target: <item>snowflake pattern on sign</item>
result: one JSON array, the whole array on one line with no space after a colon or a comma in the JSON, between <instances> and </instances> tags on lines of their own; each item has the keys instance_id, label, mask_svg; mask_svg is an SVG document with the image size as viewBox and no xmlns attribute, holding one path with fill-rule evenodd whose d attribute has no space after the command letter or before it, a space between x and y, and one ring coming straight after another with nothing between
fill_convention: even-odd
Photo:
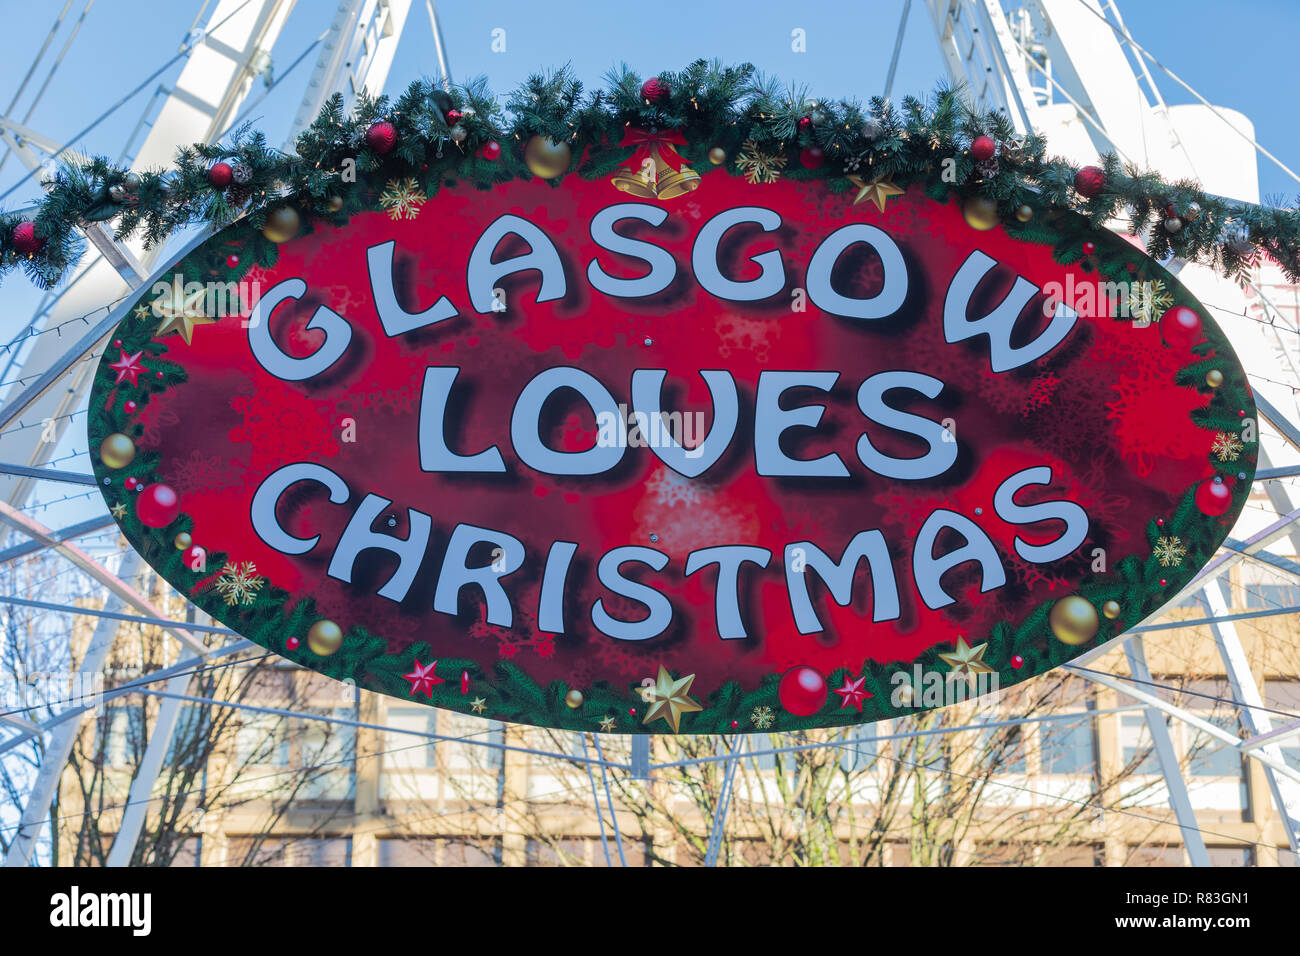
<instances>
[{"instance_id":1,"label":"snowflake pattern on sign","mask_svg":"<svg viewBox=\"0 0 1300 956\"><path fill-rule=\"evenodd\" d=\"M1187 553L1186 549L1178 536L1167 537L1161 536L1153 548L1153 554L1157 559L1162 567L1175 567L1180 566Z\"/></svg>"},{"instance_id":2,"label":"snowflake pattern on sign","mask_svg":"<svg viewBox=\"0 0 1300 956\"><path fill-rule=\"evenodd\" d=\"M1167 310L1175 303L1162 280L1149 280L1132 283L1128 297L1128 310L1135 327L1146 327L1151 325Z\"/></svg>"},{"instance_id":3,"label":"snowflake pattern on sign","mask_svg":"<svg viewBox=\"0 0 1300 956\"><path fill-rule=\"evenodd\" d=\"M379 196L379 203L388 213L389 217L395 220L417 218L427 198L414 179L409 177L400 180L394 179L389 181L384 192Z\"/></svg>"},{"instance_id":4,"label":"snowflake pattern on sign","mask_svg":"<svg viewBox=\"0 0 1300 956\"><path fill-rule=\"evenodd\" d=\"M736 161L737 168L744 174L746 180L752 184L773 183L779 180L781 172L787 161L786 157L778 154L770 154L763 152L755 141L749 140L744 143Z\"/></svg>"},{"instance_id":5,"label":"snowflake pattern on sign","mask_svg":"<svg viewBox=\"0 0 1300 956\"><path fill-rule=\"evenodd\" d=\"M750 716L751 721L755 727L761 730L765 730L771 727L774 721L774 714L771 708L765 705L755 707Z\"/></svg>"},{"instance_id":6,"label":"snowflake pattern on sign","mask_svg":"<svg viewBox=\"0 0 1300 956\"><path fill-rule=\"evenodd\" d=\"M216 590L223 596L225 602L228 606L251 605L264 582L262 578L256 574L255 564L249 560L241 563L230 562L225 565L215 585Z\"/></svg>"},{"instance_id":7,"label":"snowflake pattern on sign","mask_svg":"<svg viewBox=\"0 0 1300 956\"><path fill-rule=\"evenodd\" d=\"M1234 434L1223 432L1217 433L1212 446L1212 451L1221 462L1237 461L1245 445Z\"/></svg>"}]
</instances>

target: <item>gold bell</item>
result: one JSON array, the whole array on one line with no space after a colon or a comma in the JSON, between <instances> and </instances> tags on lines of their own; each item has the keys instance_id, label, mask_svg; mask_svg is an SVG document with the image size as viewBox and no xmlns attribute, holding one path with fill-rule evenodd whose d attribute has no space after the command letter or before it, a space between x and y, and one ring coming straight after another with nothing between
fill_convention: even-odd
<instances>
[{"instance_id":1,"label":"gold bell","mask_svg":"<svg viewBox=\"0 0 1300 956\"><path fill-rule=\"evenodd\" d=\"M626 168L619 168L611 178L610 182L618 189L639 198L656 198L659 194L657 184L658 172L656 155L655 159L648 158L643 161L639 170L635 172Z\"/></svg>"},{"instance_id":2,"label":"gold bell","mask_svg":"<svg viewBox=\"0 0 1300 956\"><path fill-rule=\"evenodd\" d=\"M669 170L658 178L658 199L663 200L672 199L690 192L698 188L701 180L701 176L688 166L683 165L681 169L675 171Z\"/></svg>"}]
</instances>

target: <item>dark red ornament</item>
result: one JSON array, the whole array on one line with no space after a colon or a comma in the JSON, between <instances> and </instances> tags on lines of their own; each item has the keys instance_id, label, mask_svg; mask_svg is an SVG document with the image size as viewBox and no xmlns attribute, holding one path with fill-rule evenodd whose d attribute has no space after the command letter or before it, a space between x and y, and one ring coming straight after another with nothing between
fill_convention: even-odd
<instances>
[{"instance_id":1,"label":"dark red ornament","mask_svg":"<svg viewBox=\"0 0 1300 956\"><path fill-rule=\"evenodd\" d=\"M470 687L470 677L467 671L463 670L461 675L460 688L462 694L468 694Z\"/></svg>"},{"instance_id":2,"label":"dark red ornament","mask_svg":"<svg viewBox=\"0 0 1300 956\"><path fill-rule=\"evenodd\" d=\"M122 349L122 339L115 339L113 345L114 348Z\"/></svg>"},{"instance_id":3,"label":"dark red ornament","mask_svg":"<svg viewBox=\"0 0 1300 956\"><path fill-rule=\"evenodd\" d=\"M1166 311L1159 321L1161 334L1167 345L1179 347L1189 347L1202 339L1202 324L1199 315L1189 307L1179 305Z\"/></svg>"},{"instance_id":4,"label":"dark red ornament","mask_svg":"<svg viewBox=\"0 0 1300 956\"><path fill-rule=\"evenodd\" d=\"M1094 198L1105 188L1106 180L1104 172L1101 168L1094 166L1085 166L1076 173L1074 179L1074 187L1078 193L1086 198Z\"/></svg>"},{"instance_id":5,"label":"dark red ornament","mask_svg":"<svg viewBox=\"0 0 1300 956\"><path fill-rule=\"evenodd\" d=\"M395 147L397 140L397 131L394 125L387 121L379 121L370 126L365 135L366 144L371 150L381 155L387 154Z\"/></svg>"},{"instance_id":6,"label":"dark red ornament","mask_svg":"<svg viewBox=\"0 0 1300 956\"><path fill-rule=\"evenodd\" d=\"M657 77L651 77L644 82L641 87L641 94L642 98L652 104L657 104L667 99L670 94L669 86Z\"/></svg>"},{"instance_id":7,"label":"dark red ornament","mask_svg":"<svg viewBox=\"0 0 1300 956\"><path fill-rule=\"evenodd\" d=\"M139 483L139 480L133 476L129 476L124 481L124 487L128 490L135 490Z\"/></svg>"},{"instance_id":8,"label":"dark red ornament","mask_svg":"<svg viewBox=\"0 0 1300 956\"><path fill-rule=\"evenodd\" d=\"M814 146L803 148L800 153L800 162L803 167L811 170L819 168L823 165L825 159L824 152L821 148Z\"/></svg>"},{"instance_id":9,"label":"dark red ornament","mask_svg":"<svg viewBox=\"0 0 1300 956\"><path fill-rule=\"evenodd\" d=\"M987 136L982 135L975 138L972 142L970 149L971 156L978 161L983 162L993 158L996 147L994 140Z\"/></svg>"},{"instance_id":10,"label":"dark red ornament","mask_svg":"<svg viewBox=\"0 0 1300 956\"><path fill-rule=\"evenodd\" d=\"M286 646L288 650L297 650L300 644L300 639L296 636L290 636L286 641Z\"/></svg>"},{"instance_id":11,"label":"dark red ornament","mask_svg":"<svg viewBox=\"0 0 1300 956\"><path fill-rule=\"evenodd\" d=\"M164 483L155 483L143 489L136 503L136 514L140 521L147 526L161 529L171 523L180 514L180 499L174 489Z\"/></svg>"},{"instance_id":12,"label":"dark red ornament","mask_svg":"<svg viewBox=\"0 0 1300 956\"><path fill-rule=\"evenodd\" d=\"M448 126L453 125L463 118L463 114L460 110L452 109L447 112L445 116Z\"/></svg>"},{"instance_id":13,"label":"dark red ornament","mask_svg":"<svg viewBox=\"0 0 1300 956\"><path fill-rule=\"evenodd\" d=\"M226 264L228 268L233 269L237 267L240 261L239 255L231 254L226 257Z\"/></svg>"},{"instance_id":14,"label":"dark red ornament","mask_svg":"<svg viewBox=\"0 0 1300 956\"><path fill-rule=\"evenodd\" d=\"M789 670L782 676L778 685L778 697L783 708L795 716L809 716L819 711L826 701L827 687L824 677L815 669L806 665L800 665Z\"/></svg>"},{"instance_id":15,"label":"dark red ornament","mask_svg":"<svg viewBox=\"0 0 1300 956\"><path fill-rule=\"evenodd\" d=\"M737 729L739 726L739 722L736 720L732 720L730 725L733 729Z\"/></svg>"},{"instance_id":16,"label":"dark red ornament","mask_svg":"<svg viewBox=\"0 0 1300 956\"><path fill-rule=\"evenodd\" d=\"M1223 515L1231 508L1233 496L1231 486L1220 476L1200 482L1197 487L1194 498L1198 509L1207 516L1216 517Z\"/></svg>"},{"instance_id":17,"label":"dark red ornament","mask_svg":"<svg viewBox=\"0 0 1300 956\"><path fill-rule=\"evenodd\" d=\"M1167 586L1167 579L1162 578L1159 582L1160 586L1163 587Z\"/></svg>"},{"instance_id":18,"label":"dark red ornament","mask_svg":"<svg viewBox=\"0 0 1300 956\"><path fill-rule=\"evenodd\" d=\"M11 244L18 253L25 255L33 255L39 252L45 244L45 240L37 235L35 229L35 223L31 221L23 221L14 227L11 237Z\"/></svg>"},{"instance_id":19,"label":"dark red ornament","mask_svg":"<svg viewBox=\"0 0 1300 956\"><path fill-rule=\"evenodd\" d=\"M1095 243L1090 240L1082 242L1082 252L1086 255L1092 255L1095 251Z\"/></svg>"},{"instance_id":20,"label":"dark red ornament","mask_svg":"<svg viewBox=\"0 0 1300 956\"><path fill-rule=\"evenodd\" d=\"M501 147L498 141L489 141L479 148L479 156L490 161L496 161L501 156Z\"/></svg>"},{"instance_id":21,"label":"dark red ornament","mask_svg":"<svg viewBox=\"0 0 1300 956\"><path fill-rule=\"evenodd\" d=\"M800 130L809 130L813 124L813 119L809 116L803 116L797 121L797 125Z\"/></svg>"},{"instance_id":22,"label":"dark red ornament","mask_svg":"<svg viewBox=\"0 0 1300 956\"><path fill-rule=\"evenodd\" d=\"M1024 660L1022 656L1017 654L1011 657L1010 662L1012 668L1018 670L1023 666Z\"/></svg>"},{"instance_id":23,"label":"dark red ornament","mask_svg":"<svg viewBox=\"0 0 1300 956\"><path fill-rule=\"evenodd\" d=\"M126 414L134 414L137 408L137 403L133 400L129 400L125 402L123 407Z\"/></svg>"},{"instance_id":24,"label":"dark red ornament","mask_svg":"<svg viewBox=\"0 0 1300 956\"><path fill-rule=\"evenodd\" d=\"M218 189L224 189L230 185L233 181L233 167L228 163L219 161L211 166L208 173L208 178L211 185Z\"/></svg>"}]
</instances>

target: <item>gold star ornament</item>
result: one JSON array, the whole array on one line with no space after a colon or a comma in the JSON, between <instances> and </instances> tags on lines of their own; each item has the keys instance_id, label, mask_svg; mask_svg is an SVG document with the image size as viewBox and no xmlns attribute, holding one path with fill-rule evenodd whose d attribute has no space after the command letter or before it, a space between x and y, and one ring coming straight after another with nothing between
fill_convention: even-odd
<instances>
[{"instance_id":1,"label":"gold star ornament","mask_svg":"<svg viewBox=\"0 0 1300 956\"><path fill-rule=\"evenodd\" d=\"M857 205L865 201L869 201L875 204L880 212L884 212L887 200L892 197L902 195L904 191L883 176L879 176L872 180L868 181L855 173L847 177L850 182L859 189L852 205Z\"/></svg>"},{"instance_id":2,"label":"gold star ornament","mask_svg":"<svg viewBox=\"0 0 1300 956\"><path fill-rule=\"evenodd\" d=\"M471 710L477 714L482 714L486 708L486 700L481 697L475 697L471 703Z\"/></svg>"},{"instance_id":3,"label":"gold star ornament","mask_svg":"<svg viewBox=\"0 0 1300 956\"><path fill-rule=\"evenodd\" d=\"M607 716L599 720L601 732L610 733L614 731L616 724L615 718L611 716Z\"/></svg>"},{"instance_id":4,"label":"gold star ornament","mask_svg":"<svg viewBox=\"0 0 1300 956\"><path fill-rule=\"evenodd\" d=\"M120 521L126 517L126 506L119 502L111 506L110 511L113 518Z\"/></svg>"},{"instance_id":5,"label":"gold star ornament","mask_svg":"<svg viewBox=\"0 0 1300 956\"><path fill-rule=\"evenodd\" d=\"M642 721L645 725L659 718L666 719L674 734L679 731L681 716L685 713L702 711L702 706L688 695L695 677L694 673L675 680L664 667L660 665L654 688L647 688L646 700L651 704Z\"/></svg>"},{"instance_id":6,"label":"gold star ornament","mask_svg":"<svg viewBox=\"0 0 1300 956\"><path fill-rule=\"evenodd\" d=\"M151 307L155 315L164 319L155 336L163 337L174 332L178 332L187 344L191 344L194 327L199 325L212 324L217 320L206 315L203 310L203 302L206 292L200 284L196 290L187 295L181 277L177 276L168 292L164 293L152 302Z\"/></svg>"},{"instance_id":7,"label":"gold star ornament","mask_svg":"<svg viewBox=\"0 0 1300 956\"><path fill-rule=\"evenodd\" d=\"M984 643L971 647L965 642L964 638L959 637L956 643L956 649L950 653L939 653L939 657L950 665L952 674L965 674L973 678L977 673L994 673L993 668L983 661L983 657L988 645Z\"/></svg>"}]
</instances>

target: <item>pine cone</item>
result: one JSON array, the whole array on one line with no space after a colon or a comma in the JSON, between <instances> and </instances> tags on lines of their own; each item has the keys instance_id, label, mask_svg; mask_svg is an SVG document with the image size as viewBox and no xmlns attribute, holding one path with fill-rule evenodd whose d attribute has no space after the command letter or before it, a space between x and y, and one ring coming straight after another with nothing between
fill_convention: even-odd
<instances>
[{"instance_id":1,"label":"pine cone","mask_svg":"<svg viewBox=\"0 0 1300 956\"><path fill-rule=\"evenodd\" d=\"M247 163L237 162L232 165L232 179L235 184L243 185L249 183L253 177L253 170Z\"/></svg>"}]
</instances>

